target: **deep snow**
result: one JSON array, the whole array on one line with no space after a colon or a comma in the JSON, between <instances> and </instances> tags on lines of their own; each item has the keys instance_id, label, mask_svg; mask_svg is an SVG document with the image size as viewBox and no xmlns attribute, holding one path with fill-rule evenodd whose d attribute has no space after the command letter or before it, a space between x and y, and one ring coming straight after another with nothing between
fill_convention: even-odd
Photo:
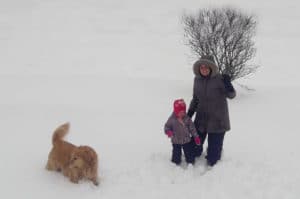
<instances>
[{"instance_id":1,"label":"deep snow","mask_svg":"<svg viewBox=\"0 0 300 199\"><path fill-rule=\"evenodd\" d=\"M1 159L0 170L0 198L187 198L273 198L298 198L300 181L298 152L300 148L298 142L297 114L300 110L300 82L297 76L297 52L299 41L299 3L295 1L231 1L140 1L100 0L74 1L68 0L54 1L38 0L22 1L18 0L10 1L0 0L0 118L1 124L0 155ZM204 158L198 159L194 167L176 167L169 162L171 151L171 143L162 131L164 123L171 112L173 99L183 97L188 103L191 98L193 75L191 69L191 65L195 59L183 44L180 16L185 11L191 11L203 6L224 5L233 5L257 14L259 22L258 31L256 39L258 51L255 61L262 66L253 77L244 79L234 83L238 94L235 99L229 101L232 129L225 137L223 158L212 170L206 170ZM51 138L53 131L57 126L66 121L71 122L71 130L66 139L76 145L87 144L95 148L99 154L101 185L95 188L91 183L83 181L78 185L72 184L59 173L49 172L44 169L51 146ZM238 83L245 84L256 90L248 91L241 88Z\"/></svg>"}]
</instances>

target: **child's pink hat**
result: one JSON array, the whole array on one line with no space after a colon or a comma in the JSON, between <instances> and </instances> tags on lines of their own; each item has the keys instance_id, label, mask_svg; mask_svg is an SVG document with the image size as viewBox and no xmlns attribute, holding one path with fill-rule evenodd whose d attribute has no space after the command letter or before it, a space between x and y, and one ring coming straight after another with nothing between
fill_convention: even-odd
<instances>
[{"instance_id":1,"label":"child's pink hat","mask_svg":"<svg viewBox=\"0 0 300 199\"><path fill-rule=\"evenodd\" d=\"M174 112L176 116L182 111L186 112L186 105L183 99L178 99L176 100L175 100L173 104Z\"/></svg>"}]
</instances>

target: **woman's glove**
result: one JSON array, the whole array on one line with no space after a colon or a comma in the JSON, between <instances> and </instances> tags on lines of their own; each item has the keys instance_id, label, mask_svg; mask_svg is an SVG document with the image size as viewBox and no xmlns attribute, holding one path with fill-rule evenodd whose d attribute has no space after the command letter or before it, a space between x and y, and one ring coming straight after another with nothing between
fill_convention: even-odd
<instances>
[{"instance_id":1,"label":"woman's glove","mask_svg":"<svg viewBox=\"0 0 300 199\"><path fill-rule=\"evenodd\" d=\"M228 92L233 92L234 90L234 89L231 83L231 77L229 75L225 74L223 74L222 77L223 77L223 81L225 88Z\"/></svg>"}]
</instances>

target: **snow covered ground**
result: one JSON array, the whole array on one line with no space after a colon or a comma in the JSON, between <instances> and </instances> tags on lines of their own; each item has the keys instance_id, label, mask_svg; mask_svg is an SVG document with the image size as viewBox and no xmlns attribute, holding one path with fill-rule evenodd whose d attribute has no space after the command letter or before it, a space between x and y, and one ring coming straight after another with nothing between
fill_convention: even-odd
<instances>
[{"instance_id":1,"label":"snow covered ground","mask_svg":"<svg viewBox=\"0 0 300 199\"><path fill-rule=\"evenodd\" d=\"M0 131L1 135L0 144L0 198L150 198L220 198L224 199L241 198L298 198L300 194L299 152L298 114L300 110L300 81L297 76L299 70L297 64L300 29L299 3L295 0L285 1L243 1L233 0L211 1L177 1L100 0L73 1L69 0L27 0L0 0ZM237 97L229 102L232 128L225 138L223 159L212 169L207 171L204 159L200 158L194 167L176 167L169 162L171 151L171 144L162 131L164 123L172 110L172 103L175 98L183 97L188 103L191 98L193 77L191 66L195 59L191 56L188 48L184 46L180 16L185 11L190 12L202 7L232 5L257 14L259 23L256 40L258 51L255 61L262 66L253 77L238 81L255 89L255 91L246 91L235 84L238 93ZM99 155L101 184L97 188L87 181L75 186L59 173L49 172L44 169L51 146L51 138L53 131L57 126L66 121L71 122L71 130L66 139L76 145L87 144L95 148Z\"/></svg>"}]
</instances>

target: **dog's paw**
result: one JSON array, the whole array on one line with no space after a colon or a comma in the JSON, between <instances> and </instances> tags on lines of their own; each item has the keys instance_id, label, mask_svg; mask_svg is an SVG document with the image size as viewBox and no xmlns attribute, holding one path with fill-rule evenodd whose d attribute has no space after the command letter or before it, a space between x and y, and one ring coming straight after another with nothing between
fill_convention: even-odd
<instances>
[{"instance_id":1,"label":"dog's paw","mask_svg":"<svg viewBox=\"0 0 300 199\"><path fill-rule=\"evenodd\" d=\"M70 181L76 184L80 183L79 182L79 179L77 178L70 178Z\"/></svg>"},{"instance_id":2,"label":"dog's paw","mask_svg":"<svg viewBox=\"0 0 300 199\"><path fill-rule=\"evenodd\" d=\"M99 182L97 181L93 181L93 184L96 186L100 185L99 184Z\"/></svg>"}]
</instances>

